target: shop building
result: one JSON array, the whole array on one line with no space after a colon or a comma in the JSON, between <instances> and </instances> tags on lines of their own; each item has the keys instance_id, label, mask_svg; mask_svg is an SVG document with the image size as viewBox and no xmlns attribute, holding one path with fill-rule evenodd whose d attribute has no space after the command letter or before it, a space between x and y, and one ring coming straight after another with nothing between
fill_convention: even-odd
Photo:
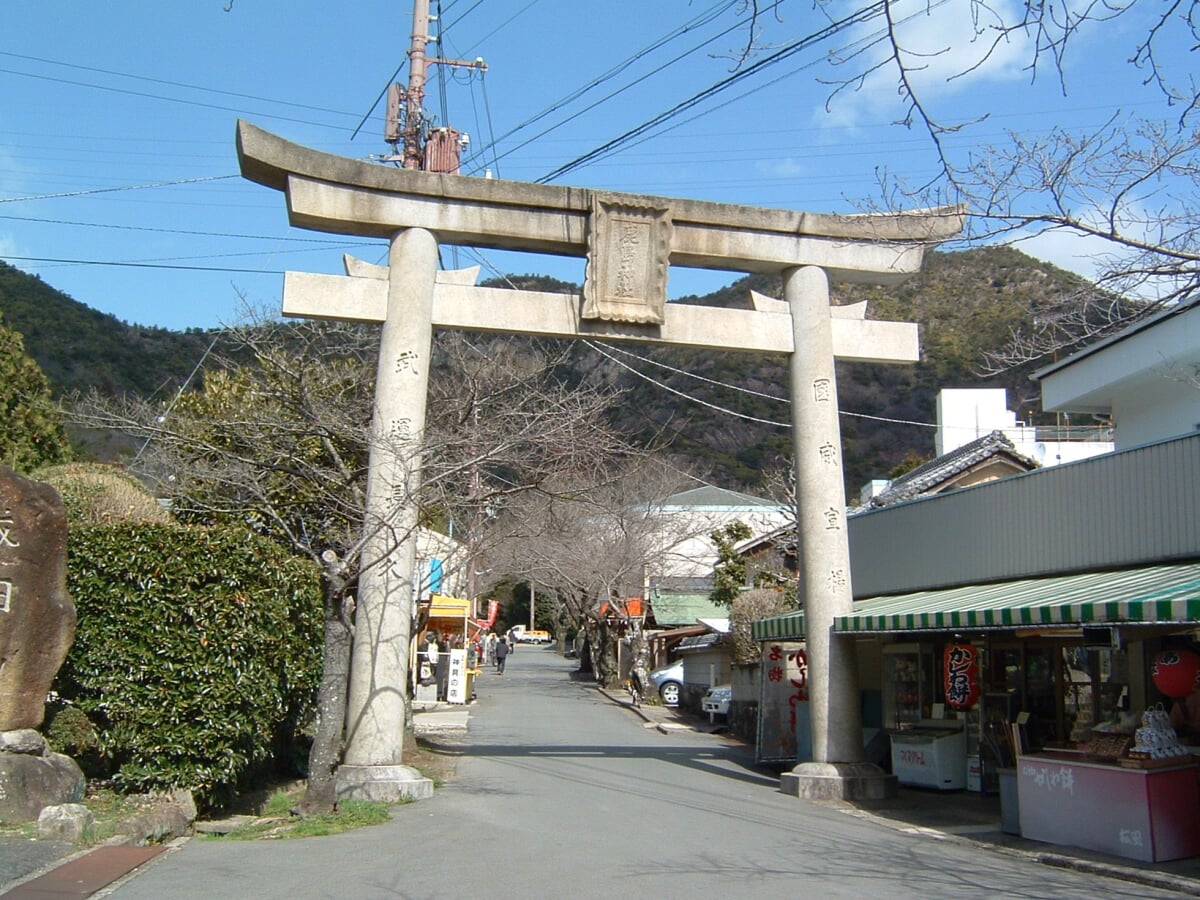
<instances>
[{"instance_id":1,"label":"shop building","mask_svg":"<svg viewBox=\"0 0 1200 900\"><path fill-rule=\"evenodd\" d=\"M1200 387L1180 391L1178 373L1200 365L1200 301L1169 310L1040 373L1048 408L1111 415L1117 452L864 512L848 520L855 609L834 621L835 639L856 642L864 725L890 735L892 771L915 786L996 790L1018 802L1012 820L1025 836L1150 861L1200 855L1200 811L1196 759L1200 758L1200 698L1190 696L1196 677L1186 670L1183 686L1168 684L1172 668L1200 656ZM805 639L802 611L754 623L754 636L765 645ZM1122 438L1123 420L1136 427L1136 439ZM1164 731L1180 744L1166 753Z\"/></svg>"}]
</instances>

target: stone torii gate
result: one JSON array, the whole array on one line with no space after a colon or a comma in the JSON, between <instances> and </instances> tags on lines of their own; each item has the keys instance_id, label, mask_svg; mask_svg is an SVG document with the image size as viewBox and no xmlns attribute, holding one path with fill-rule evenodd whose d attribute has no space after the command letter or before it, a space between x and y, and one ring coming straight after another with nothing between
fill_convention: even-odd
<instances>
[{"instance_id":1,"label":"stone torii gate","mask_svg":"<svg viewBox=\"0 0 1200 900\"><path fill-rule=\"evenodd\" d=\"M388 267L348 265L349 277L286 273L283 311L288 315L383 322L367 491L368 563L360 576L347 715L347 750L337 778L340 797L391 800L428 793L415 771L401 764L409 652L414 606L415 496L420 477L418 453L425 417L428 369L433 327L578 338L587 337L788 354L799 526L800 594L805 604L814 760L783 776L784 790L808 797L879 797L893 782L864 760L855 648L832 635L833 618L850 612L852 602L834 360L915 361L919 354L916 324L866 320L861 310L830 309L830 281L893 284L920 270L924 249L959 232L965 213L958 207L889 215L825 215L394 169L313 151L239 121L236 144L243 177L285 192L290 224L326 232L385 238L390 242ZM583 296L487 289L459 283L436 270L440 243L587 257ZM752 310L723 309L666 303L668 265L782 275L785 301L754 297Z\"/></svg>"}]
</instances>

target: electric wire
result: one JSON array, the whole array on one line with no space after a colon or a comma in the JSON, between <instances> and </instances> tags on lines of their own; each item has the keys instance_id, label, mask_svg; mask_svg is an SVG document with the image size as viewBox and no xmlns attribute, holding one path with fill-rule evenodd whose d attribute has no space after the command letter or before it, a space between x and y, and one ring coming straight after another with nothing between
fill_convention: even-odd
<instances>
[{"instance_id":1,"label":"electric wire","mask_svg":"<svg viewBox=\"0 0 1200 900\"><path fill-rule=\"evenodd\" d=\"M329 239L304 238L256 234L206 231L92 222L6 215L0 214L0 220L11 220L79 227L135 231L196 236L227 238L242 240L263 240L277 242L293 242L324 245L330 244Z\"/></svg>"},{"instance_id":2,"label":"electric wire","mask_svg":"<svg viewBox=\"0 0 1200 900\"><path fill-rule=\"evenodd\" d=\"M737 3L723 0L692 20L670 31L610 68L605 72L519 123L495 139L492 146L518 133L612 79L639 60L693 29L708 24ZM688 52L692 53L718 38L742 26L740 22L736 23Z\"/></svg>"},{"instance_id":3,"label":"electric wire","mask_svg":"<svg viewBox=\"0 0 1200 900\"><path fill-rule=\"evenodd\" d=\"M487 93L485 73L480 72L479 81L488 128L489 137L494 134L494 130L491 112L491 108ZM495 141L491 140L489 144L493 149L493 166L496 177L500 177L499 158L495 153Z\"/></svg>"},{"instance_id":4,"label":"electric wire","mask_svg":"<svg viewBox=\"0 0 1200 900\"><path fill-rule=\"evenodd\" d=\"M205 272L215 272L262 275L283 275L283 270L256 269L222 266L195 266L149 262L109 261L64 258L5 255L4 259L32 262L109 267L153 269ZM350 249L358 245L345 245L342 249ZM326 249L340 249L335 246Z\"/></svg>"},{"instance_id":5,"label":"electric wire","mask_svg":"<svg viewBox=\"0 0 1200 900\"><path fill-rule=\"evenodd\" d=\"M624 355L652 365L656 365L676 373L736 392L746 393L790 405L790 399L762 393L679 369L621 348L584 338L582 343L635 376L668 393L726 415L779 428L792 428L791 422L782 422L751 416L702 399L670 386L641 372L606 352L614 350ZM893 424L935 429L937 425L932 423L878 416L839 409L839 415L847 417ZM511 289L519 290L509 275L495 266L487 256L475 248L468 248L467 253L496 278L507 283Z\"/></svg>"},{"instance_id":6,"label":"electric wire","mask_svg":"<svg viewBox=\"0 0 1200 900\"><path fill-rule=\"evenodd\" d=\"M0 57L7 57L100 74L198 91L266 103L278 106L287 106L310 111L328 113L336 115L348 115L342 111L300 103L187 83L133 74L46 58L4 51L0 51Z\"/></svg>"},{"instance_id":7,"label":"electric wire","mask_svg":"<svg viewBox=\"0 0 1200 900\"><path fill-rule=\"evenodd\" d=\"M216 181L236 179L241 175L217 175L162 182L156 182L107 188L99 188L67 192L4 198L0 198L0 203L46 200L85 196L107 193L122 192L156 188L177 186Z\"/></svg>"},{"instance_id":8,"label":"electric wire","mask_svg":"<svg viewBox=\"0 0 1200 900\"><path fill-rule=\"evenodd\" d=\"M343 126L336 126L304 119L222 105L191 99L172 97L165 95L112 87L93 83L76 81L45 75L38 75L0 67L0 73L9 74L27 78L52 82L101 91L115 93L202 108L248 115L252 114L258 117L280 121L303 124L320 128L339 129Z\"/></svg>"},{"instance_id":9,"label":"electric wire","mask_svg":"<svg viewBox=\"0 0 1200 900\"><path fill-rule=\"evenodd\" d=\"M178 403L187 387L197 375L223 333L223 329L215 333L213 338L188 376L178 389L175 396L169 404L163 414L163 418L170 415L174 407ZM147 437L132 459L130 465L136 464L151 442L153 435Z\"/></svg>"},{"instance_id":10,"label":"electric wire","mask_svg":"<svg viewBox=\"0 0 1200 900\"><path fill-rule=\"evenodd\" d=\"M877 0L877 2L860 9L820 30L790 43L759 61L715 83L619 136L559 167L537 180L537 183L548 183L586 164L611 153L633 138L695 106L699 103L819 42L831 37L843 29L856 24L862 24L882 14L889 0Z\"/></svg>"},{"instance_id":11,"label":"electric wire","mask_svg":"<svg viewBox=\"0 0 1200 900\"><path fill-rule=\"evenodd\" d=\"M664 391L715 411L741 419L778 428L789 428L791 424L761 418L738 412L701 399L674 388L641 372L610 354L599 343L586 339L582 339L582 343L623 369Z\"/></svg>"},{"instance_id":12,"label":"electric wire","mask_svg":"<svg viewBox=\"0 0 1200 900\"><path fill-rule=\"evenodd\" d=\"M446 66L436 65L438 79L439 99L439 106L441 117L441 124L445 126L449 125L447 102L446 80L447 76ZM436 40L439 58L445 56L443 39L444 35L441 25L442 17L442 9L441 0L437 0L437 19L439 23L438 34Z\"/></svg>"}]
</instances>

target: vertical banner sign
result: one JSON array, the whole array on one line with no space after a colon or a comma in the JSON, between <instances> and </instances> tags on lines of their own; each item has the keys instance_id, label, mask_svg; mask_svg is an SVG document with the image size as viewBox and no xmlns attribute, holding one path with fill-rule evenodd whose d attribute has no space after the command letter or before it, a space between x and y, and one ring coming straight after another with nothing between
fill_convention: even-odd
<instances>
[{"instance_id":1,"label":"vertical banner sign","mask_svg":"<svg viewBox=\"0 0 1200 900\"><path fill-rule=\"evenodd\" d=\"M977 703L980 695L979 678L978 651L976 647L966 644L951 644L946 647L944 653L944 694L946 704L952 708L962 710L969 709Z\"/></svg>"},{"instance_id":2,"label":"vertical banner sign","mask_svg":"<svg viewBox=\"0 0 1200 900\"><path fill-rule=\"evenodd\" d=\"M467 700L467 651L463 649L450 650L446 700L453 704L465 704Z\"/></svg>"},{"instance_id":3,"label":"vertical banner sign","mask_svg":"<svg viewBox=\"0 0 1200 900\"><path fill-rule=\"evenodd\" d=\"M799 716L798 705L808 701L808 668L806 644L793 642L771 642L762 644L759 732L757 746L757 762L787 762L798 761L797 720L807 723L807 716Z\"/></svg>"},{"instance_id":4,"label":"vertical banner sign","mask_svg":"<svg viewBox=\"0 0 1200 900\"><path fill-rule=\"evenodd\" d=\"M429 561L429 594L442 593L443 569L442 559L434 558Z\"/></svg>"}]
</instances>

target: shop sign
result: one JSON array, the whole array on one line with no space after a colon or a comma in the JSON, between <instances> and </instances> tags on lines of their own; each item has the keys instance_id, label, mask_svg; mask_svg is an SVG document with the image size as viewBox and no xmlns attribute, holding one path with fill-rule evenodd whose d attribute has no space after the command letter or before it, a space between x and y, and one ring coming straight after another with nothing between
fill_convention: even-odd
<instances>
[{"instance_id":1,"label":"shop sign","mask_svg":"<svg viewBox=\"0 0 1200 900\"><path fill-rule=\"evenodd\" d=\"M977 703L980 695L978 649L970 644L951 644L944 649L944 694L947 705L954 709L969 709Z\"/></svg>"},{"instance_id":2,"label":"shop sign","mask_svg":"<svg viewBox=\"0 0 1200 900\"><path fill-rule=\"evenodd\" d=\"M809 698L807 686L808 672L807 650L805 643L777 642L762 643L761 678L758 753L758 761L798 761L798 729L808 727L808 717L804 708ZM812 744L805 734L803 744Z\"/></svg>"},{"instance_id":3,"label":"shop sign","mask_svg":"<svg viewBox=\"0 0 1200 900\"><path fill-rule=\"evenodd\" d=\"M450 650L446 697L448 703L463 704L467 703L467 651L463 649Z\"/></svg>"}]
</instances>

